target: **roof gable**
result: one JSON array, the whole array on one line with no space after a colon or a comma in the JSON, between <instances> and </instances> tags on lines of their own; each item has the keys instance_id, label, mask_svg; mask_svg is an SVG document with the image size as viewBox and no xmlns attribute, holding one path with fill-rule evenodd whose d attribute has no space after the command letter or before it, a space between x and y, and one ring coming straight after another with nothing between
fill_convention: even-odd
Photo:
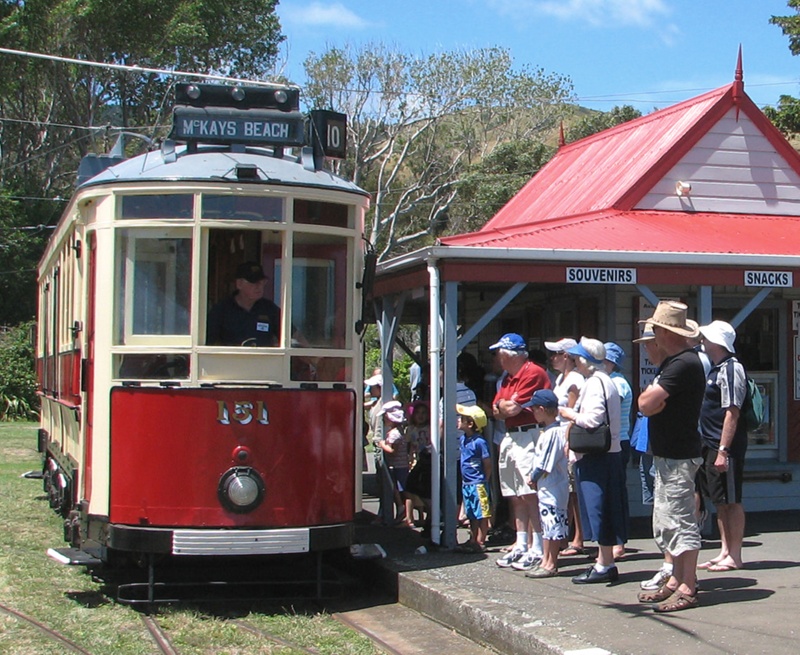
<instances>
[{"instance_id":1,"label":"roof gable","mask_svg":"<svg viewBox=\"0 0 800 655\"><path fill-rule=\"evenodd\" d=\"M658 181L636 205L636 209L652 209L674 211L736 213L748 213L768 215L800 215L800 175L748 115L732 108ZM691 187L679 195L675 186L680 182Z\"/></svg>"},{"instance_id":2,"label":"roof gable","mask_svg":"<svg viewBox=\"0 0 800 655\"><path fill-rule=\"evenodd\" d=\"M800 157L744 92L740 78L732 84L577 141L562 148L480 231L441 239L443 245L486 245L502 240L506 247L532 247L527 238L556 223L562 231L572 222L601 214L608 218L630 212L656 210L663 219L673 212L699 215L740 213L779 216L800 216ZM675 184L680 180L693 185L689 195L677 196ZM616 244L621 251L638 249L634 234L629 244Z\"/></svg>"}]
</instances>

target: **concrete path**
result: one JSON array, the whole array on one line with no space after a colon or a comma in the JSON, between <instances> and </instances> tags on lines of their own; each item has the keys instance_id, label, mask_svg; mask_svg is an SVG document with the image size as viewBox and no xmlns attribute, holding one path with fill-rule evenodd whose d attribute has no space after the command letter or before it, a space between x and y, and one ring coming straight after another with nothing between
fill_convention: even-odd
<instances>
[{"instance_id":1,"label":"concrete path","mask_svg":"<svg viewBox=\"0 0 800 655\"><path fill-rule=\"evenodd\" d=\"M589 566L590 558L563 558L558 578L532 581L519 572L500 569L494 564L499 552L482 555L460 555L428 547L425 555L414 552L425 542L415 530L362 526L356 531L360 539L380 542L389 555L381 564L389 579L396 579L398 602L506 655L540 653L658 655L798 653L800 585L800 512L749 515L744 554L745 570L723 573L699 572L701 607L666 615L655 614L650 606L638 603L639 582L650 577L661 563L652 540L641 534L629 543L630 553L619 563L620 581L612 585L575 585L569 579ZM701 562L716 554L720 542L708 539L701 554ZM466 540L466 531L459 531L459 540Z\"/></svg>"}]
</instances>

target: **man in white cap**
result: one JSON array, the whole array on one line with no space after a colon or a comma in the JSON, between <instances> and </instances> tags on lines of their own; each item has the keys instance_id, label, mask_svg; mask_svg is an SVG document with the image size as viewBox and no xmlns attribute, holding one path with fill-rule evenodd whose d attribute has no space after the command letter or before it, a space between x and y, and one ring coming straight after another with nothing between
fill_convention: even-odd
<instances>
[{"instance_id":1,"label":"man in white cap","mask_svg":"<svg viewBox=\"0 0 800 655\"><path fill-rule=\"evenodd\" d=\"M735 356L734 343L736 336L734 328L724 321L716 320L700 328L703 346L713 365L708 375L700 418L700 427L703 444L703 462L699 475L700 489L715 505L721 540L721 549L718 555L697 567L713 572L728 572L742 567L742 546L745 523L745 513L741 503L744 462L748 442L746 425L740 414L747 394L747 380L744 368Z\"/></svg>"},{"instance_id":2,"label":"man in white cap","mask_svg":"<svg viewBox=\"0 0 800 655\"><path fill-rule=\"evenodd\" d=\"M695 515L695 477L702 460L698 424L705 383L702 362L686 340L698 335L698 325L687 318L687 305L674 301L660 301L651 318L639 322L652 324L656 345L664 356L659 375L639 396L639 409L648 419L648 434L656 471L653 522L654 537L662 552L671 554L673 563L672 575L663 587L655 591L642 591L639 595L639 602L653 603L656 612L673 612L698 606L696 587L696 568L701 539Z\"/></svg>"}]
</instances>

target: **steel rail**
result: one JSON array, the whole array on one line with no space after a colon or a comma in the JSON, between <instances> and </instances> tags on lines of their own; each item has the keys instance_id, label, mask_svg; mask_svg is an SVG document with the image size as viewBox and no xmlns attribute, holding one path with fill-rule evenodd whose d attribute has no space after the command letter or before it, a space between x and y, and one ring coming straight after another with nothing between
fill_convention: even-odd
<instances>
[{"instance_id":1,"label":"steel rail","mask_svg":"<svg viewBox=\"0 0 800 655\"><path fill-rule=\"evenodd\" d=\"M92 653L80 647L68 638L33 618L25 614L0 603L0 610L13 617L36 628L52 640L68 648L72 651L81 655L92 655Z\"/></svg>"},{"instance_id":2,"label":"steel rail","mask_svg":"<svg viewBox=\"0 0 800 655\"><path fill-rule=\"evenodd\" d=\"M150 634L153 638L163 655L179 655L179 653L171 643L165 631L151 615L141 615L142 620Z\"/></svg>"}]
</instances>

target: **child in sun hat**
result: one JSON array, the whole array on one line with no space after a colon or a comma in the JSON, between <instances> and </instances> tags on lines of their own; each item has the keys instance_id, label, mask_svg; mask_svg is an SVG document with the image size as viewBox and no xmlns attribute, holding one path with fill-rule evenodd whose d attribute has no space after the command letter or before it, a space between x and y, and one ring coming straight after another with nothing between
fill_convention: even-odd
<instances>
[{"instance_id":1,"label":"child in sun hat","mask_svg":"<svg viewBox=\"0 0 800 655\"><path fill-rule=\"evenodd\" d=\"M393 495L396 508L395 521L402 524L405 519L405 509L403 500L401 495L405 488L409 472L409 466L408 445L402 430L405 420L405 413L401 402L392 400L383 404L380 413L383 417L384 427L384 437L378 442L378 446L383 452L384 462L393 483Z\"/></svg>"}]
</instances>

